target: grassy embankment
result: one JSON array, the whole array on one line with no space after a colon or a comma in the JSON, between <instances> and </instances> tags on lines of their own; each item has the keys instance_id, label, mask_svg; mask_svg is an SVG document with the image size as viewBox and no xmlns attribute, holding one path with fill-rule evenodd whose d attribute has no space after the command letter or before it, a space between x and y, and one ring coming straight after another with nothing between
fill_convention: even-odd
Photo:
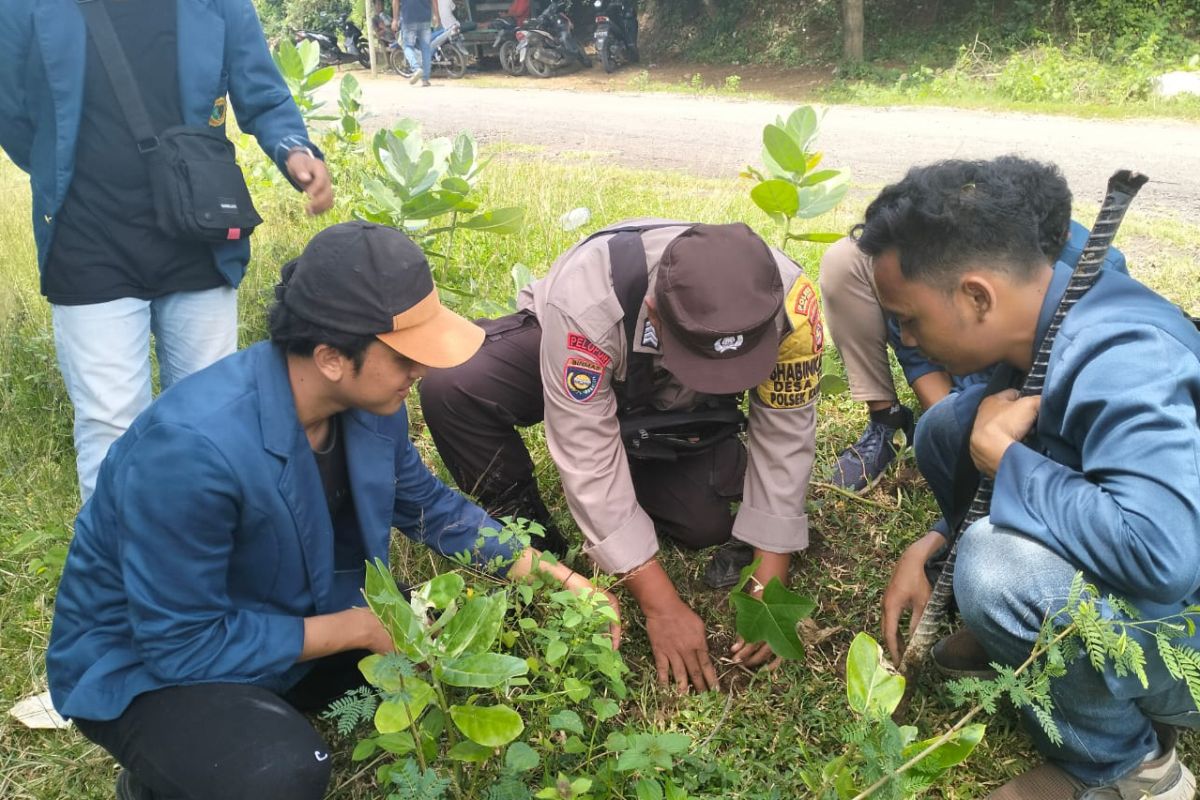
<instances>
[{"instance_id":1,"label":"grassy embankment","mask_svg":"<svg viewBox=\"0 0 1200 800\"><path fill-rule=\"evenodd\" d=\"M633 602L625 596L628 639L622 651L632 670L633 697L623 705L625 718L649 727L683 731L706 743L705 758L728 776L721 797L802 797L796 769L809 760L825 760L840 751L840 730L846 721L842 674L844 654L855 631L878 632L878 602L896 555L936 516L932 499L910 462L893 471L865 500L852 500L816 485L809 496L814 543L798 561L793 583L819 600L805 660L787 665L746 694L744 677L727 664L721 666L723 686L733 688L732 700L721 694L680 697L654 686L652 658ZM0 708L44 686L43 653L48 636L55 588L77 505L69 407L56 367L47 305L39 295L30 230L27 182L9 162L0 160L0 194L8 199L0 212L0 548ZM512 237L465 237L454 269L473 273L481 296L505 304L512 295L510 268L520 261L542 275L555 255L577 238L558 226L559 215L580 204L592 208L594 226L645 213L708 221L746 220L772 240L776 234L736 180L701 180L673 174L627 172L581 159L570 165L504 158L502 151L482 182L485 207L522 204L529 208L527 231ZM29 732L0 716L0 798L111 798L114 766L108 757L73 731ZM263 312L278 268L321 226L349 215L344 205L319 222L304 217L291 191L259 191L260 208L269 222L255 235L256 257L241 294L243 345L263 336ZM1195 312L1200 309L1200 289L1196 280L1200 227L1139 216L1135 210L1120 235L1135 275ZM1010 712L993 716L984 745L941 789L943 797L978 797L1029 762L1031 751ZM714 654L722 655L733 639L732 616L723 594L705 591L698 580L705 558L666 548L663 557L686 598L709 623ZM862 408L843 396L823 398L820 406L818 476L827 472L837 450L856 436L866 420ZM955 714L939 684L928 679L910 712L925 732L943 729ZM374 797L370 779L349 765L350 741L336 739L338 763L334 795L344 798ZM538 430L529 436L551 506L567 521L565 506ZM396 569L407 574L428 572L431 559L400 545ZM816 222L820 229L847 229L862 207L850 205ZM430 464L441 469L417 414L413 430ZM792 248L793 255L815 275L820 250ZM841 369L832 353L825 370ZM1096 209L1083 208L1076 215L1086 220Z\"/></svg>"}]
</instances>

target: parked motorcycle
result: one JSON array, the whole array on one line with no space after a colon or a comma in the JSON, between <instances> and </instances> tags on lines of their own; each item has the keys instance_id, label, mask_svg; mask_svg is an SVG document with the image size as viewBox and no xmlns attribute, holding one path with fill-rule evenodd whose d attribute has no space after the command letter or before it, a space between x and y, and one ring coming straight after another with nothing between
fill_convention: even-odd
<instances>
[{"instance_id":1,"label":"parked motorcycle","mask_svg":"<svg viewBox=\"0 0 1200 800\"><path fill-rule=\"evenodd\" d=\"M594 41L596 52L606 73L611 73L620 65L626 63L637 63L639 59L637 44L638 26L636 6L636 0L595 0L594 5L596 9Z\"/></svg>"},{"instance_id":2,"label":"parked motorcycle","mask_svg":"<svg viewBox=\"0 0 1200 800\"><path fill-rule=\"evenodd\" d=\"M370 55L367 41L361 29L350 19L348 14L342 14L336 21L336 29L342 33L342 42L340 46L336 34L329 31L307 30L295 30L294 40L297 44L306 40L317 42L319 49L319 63L323 66L357 63L369 68L370 64ZM321 20L325 22L328 18L323 15Z\"/></svg>"},{"instance_id":3,"label":"parked motorcycle","mask_svg":"<svg viewBox=\"0 0 1200 800\"><path fill-rule=\"evenodd\" d=\"M530 74L540 78L548 78L557 70L576 62L589 69L592 65L592 61L572 35L573 24L565 11L567 4L564 0L552 0L539 15L530 19L527 25L516 32L521 63Z\"/></svg>"},{"instance_id":4,"label":"parked motorcycle","mask_svg":"<svg viewBox=\"0 0 1200 800\"><path fill-rule=\"evenodd\" d=\"M451 78L461 78L465 75L471 58L462 42L462 26L455 24L434 37L431 43L431 71L440 71ZM388 54L389 67L395 72L406 78L412 77L413 70L407 59L401 42L397 41L389 45Z\"/></svg>"},{"instance_id":5,"label":"parked motorcycle","mask_svg":"<svg viewBox=\"0 0 1200 800\"><path fill-rule=\"evenodd\" d=\"M514 76L518 76L524 73L525 69L518 51L518 41L516 35L519 26L515 19L509 16L502 16L490 22L490 28L496 32L492 47L497 55L502 69L507 73Z\"/></svg>"}]
</instances>

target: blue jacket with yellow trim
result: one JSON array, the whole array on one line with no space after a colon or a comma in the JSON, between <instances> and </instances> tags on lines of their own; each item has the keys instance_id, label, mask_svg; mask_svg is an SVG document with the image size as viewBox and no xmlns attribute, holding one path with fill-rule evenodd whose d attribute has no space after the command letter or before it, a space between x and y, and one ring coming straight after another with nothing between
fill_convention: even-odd
<instances>
[{"instance_id":1,"label":"blue jacket with yellow trim","mask_svg":"<svg viewBox=\"0 0 1200 800\"><path fill-rule=\"evenodd\" d=\"M296 663L303 644L303 618L363 605L364 559L387 559L391 527L443 554L472 552L479 563L514 554L493 536L474 554L481 527L500 527L485 512L432 476L409 439L406 412L384 417L358 411L343 412L341 428L358 531L338 531L336 542L357 542L358 558L335 560L335 535L316 462L296 413L283 352L266 341L235 354L179 382L152 404L111 448L100 471L96 493L80 512L58 592L47 658L47 672L54 706L65 716L104 721L118 717L136 695L166 687L205 683L249 683L280 692L297 682L310 665Z\"/></svg>"},{"instance_id":2,"label":"blue jacket with yellow trim","mask_svg":"<svg viewBox=\"0 0 1200 800\"><path fill-rule=\"evenodd\" d=\"M5 0L0 5L0 146L19 167L29 173L32 192L32 221L40 268L45 262L55 232L55 218L66 197L73 176L76 145L82 111L87 30L76 0ZM253 135L286 176L285 161L290 148L304 146L318 152L308 139L304 122L269 54L258 17L250 0L177 0L180 96L185 125L208 126L218 102L228 95L241 129ZM250 253L248 239L215 244L212 249L217 268L232 286L241 282Z\"/></svg>"}]
</instances>

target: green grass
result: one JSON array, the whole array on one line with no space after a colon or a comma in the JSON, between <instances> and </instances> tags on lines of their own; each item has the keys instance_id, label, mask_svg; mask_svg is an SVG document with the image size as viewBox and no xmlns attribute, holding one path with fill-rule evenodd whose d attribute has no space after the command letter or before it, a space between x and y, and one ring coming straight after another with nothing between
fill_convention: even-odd
<instances>
[{"instance_id":1,"label":"green grass","mask_svg":"<svg viewBox=\"0 0 1200 800\"><path fill-rule=\"evenodd\" d=\"M625 704L623 718L642 725L690 733L698 743L710 738L700 756L729 779L717 796L734 797L803 796L796 771L808 761L822 761L840 751L840 728L847 722L842 674L845 653L856 631L879 632L879 599L896 556L936 517L935 505L910 461L894 471L862 502L816 487L810 493L811 547L799 557L792 584L818 599L806 657L758 680L752 692L746 692L747 677L727 663L721 663L722 681L733 693L680 697L655 685L652 657L632 598L624 597L628 636L622 651L632 670L633 697ZM77 505L69 408L55 364L47 305L39 294L30 228L27 181L10 163L0 160L0 194L9 199L0 213L0 438L0 700L5 710L14 700L44 687L43 653L48 636L56 581ZM479 298L507 304L513 293L510 270L519 261L540 275L580 234L561 230L557 219L572 207L587 206L594 216L588 230L626 217L652 215L711 221L745 220L774 242L779 234L747 199L748 185L738 181L697 179L670 173L624 171L595 161L547 162L528 152L508 150L489 166L483 182L483 207L519 204L528 207L528 229L514 237L462 237L449 271L436 262L437 280L461 283L467 273L475 278ZM0 717L0 798L111 798L115 768L110 758L73 731L29 732ZM338 174L343 196L332 216L315 221L302 215L299 199L288 190L254 187L266 224L255 235L255 259L240 295L243 344L262 338L264 312L279 267L320 227L348 216L347 193L361 179L361 167L346 164ZM1200 227L1137 215L1133 212L1119 239L1137 276L1194 311L1200 310L1196 276ZM991 717L985 743L939 792L945 798L979 797L1033 759L1027 739L1018 731L1011 712ZM714 656L722 656L735 636L725 594L705 591L698 580L705 558L664 547L663 560L686 598L709 623ZM865 422L864 408L840 396L821 399L817 475L825 474L841 446L854 439ZM941 685L926 678L909 714L926 733L945 728L956 716ZM348 765L349 740L334 740L339 756L332 797L375 798L370 776ZM564 523L571 524L539 429L528 434L548 501ZM424 552L400 546L396 569L403 574L428 574L435 564ZM815 229L848 229L862 207L843 209L813 223ZM418 415L413 424L422 451L436 470L441 467ZM790 249L815 277L819 249ZM826 370L841 369L832 353ZM1085 220L1095 209L1079 209Z\"/></svg>"}]
</instances>

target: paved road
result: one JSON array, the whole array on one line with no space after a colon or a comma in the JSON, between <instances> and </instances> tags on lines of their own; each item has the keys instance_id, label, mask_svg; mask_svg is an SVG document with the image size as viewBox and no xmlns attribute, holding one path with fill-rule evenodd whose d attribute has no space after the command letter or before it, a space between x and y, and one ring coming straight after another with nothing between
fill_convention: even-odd
<instances>
[{"instance_id":1,"label":"paved road","mask_svg":"<svg viewBox=\"0 0 1200 800\"><path fill-rule=\"evenodd\" d=\"M483 142L503 141L543 146L547 156L572 151L609 152L616 162L633 167L676 169L704 176L734 176L745 163L757 163L762 125L794 107L791 103L728 100L663 93L595 92L529 86L530 79L513 79L514 88L472 86L470 81L437 81L431 89L416 88L396 78L362 79L368 127L377 127L404 116L418 118L429 132L441 134L469 128ZM855 185L869 191L900 177L908 165L953 157L989 157L1011 152L1059 163L1078 198L1099 203L1109 173L1125 165L1152 176L1137 202L1137 210L1195 220L1200 217L1200 124L1169 120L1088 120L1065 117L934 108L877 108L834 106L827 110L820 143L828 165L850 167ZM332 102L336 81L322 90Z\"/></svg>"}]
</instances>

